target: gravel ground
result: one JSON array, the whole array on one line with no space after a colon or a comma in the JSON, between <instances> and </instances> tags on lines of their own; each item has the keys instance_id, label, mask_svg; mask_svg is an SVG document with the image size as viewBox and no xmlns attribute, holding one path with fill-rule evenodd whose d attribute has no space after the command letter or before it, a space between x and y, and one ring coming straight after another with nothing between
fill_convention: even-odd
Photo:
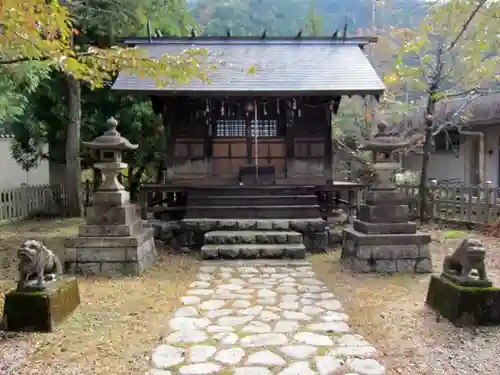
<instances>
[{"instance_id":1,"label":"gravel ground","mask_svg":"<svg viewBox=\"0 0 500 375\"><path fill-rule=\"evenodd\" d=\"M430 275L389 276L357 275L343 271L339 261L340 252L335 252L324 256L314 256L312 262L318 274L343 303L350 317L352 327L373 343L382 356L379 360L386 365L388 375L487 375L500 373L500 327L458 328L438 316L424 304ZM434 273L440 274L444 256L453 252L463 239L468 236L481 240L488 250L487 259L487 269L488 275L496 285L500 285L500 252L498 239L485 237L476 232L464 232L453 230L434 230L429 230L433 236L432 250Z\"/></svg>"}]
</instances>

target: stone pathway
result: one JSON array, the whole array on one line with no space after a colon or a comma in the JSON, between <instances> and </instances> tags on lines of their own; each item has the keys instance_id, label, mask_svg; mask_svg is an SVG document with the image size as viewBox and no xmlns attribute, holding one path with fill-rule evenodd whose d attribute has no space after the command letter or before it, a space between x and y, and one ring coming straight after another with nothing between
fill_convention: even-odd
<instances>
[{"instance_id":1,"label":"stone pathway","mask_svg":"<svg viewBox=\"0 0 500 375\"><path fill-rule=\"evenodd\" d=\"M191 288L182 299L184 306L178 309L168 323L170 333L159 347L154 352L152 358L153 369L146 375L203 375L207 374L240 375L381 375L385 373L384 367L375 360L376 351L362 336L352 333L347 323L348 317L343 311L340 303L316 277L309 262L302 261L263 261L203 262L197 281L191 283Z\"/></svg>"}]
</instances>

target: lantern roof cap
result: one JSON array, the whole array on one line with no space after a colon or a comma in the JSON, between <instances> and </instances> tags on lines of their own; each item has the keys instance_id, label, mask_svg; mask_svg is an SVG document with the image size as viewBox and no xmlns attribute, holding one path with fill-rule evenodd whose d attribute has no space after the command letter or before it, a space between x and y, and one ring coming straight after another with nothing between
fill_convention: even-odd
<instances>
[{"instance_id":1,"label":"lantern roof cap","mask_svg":"<svg viewBox=\"0 0 500 375\"><path fill-rule=\"evenodd\" d=\"M388 126L386 122L382 121L377 124L377 133L370 139L366 141L363 148L368 151L381 152L392 152L398 150L407 148L410 144L410 141L405 139L397 134L393 134L388 131Z\"/></svg>"},{"instance_id":2,"label":"lantern roof cap","mask_svg":"<svg viewBox=\"0 0 500 375\"><path fill-rule=\"evenodd\" d=\"M108 130L104 132L101 136L96 137L94 140L87 142L82 142L84 146L90 149L106 150L113 151L121 151L134 150L138 148L138 144L132 144L130 141L123 137L121 135L117 130L118 122L114 117L110 117L107 121Z\"/></svg>"}]
</instances>

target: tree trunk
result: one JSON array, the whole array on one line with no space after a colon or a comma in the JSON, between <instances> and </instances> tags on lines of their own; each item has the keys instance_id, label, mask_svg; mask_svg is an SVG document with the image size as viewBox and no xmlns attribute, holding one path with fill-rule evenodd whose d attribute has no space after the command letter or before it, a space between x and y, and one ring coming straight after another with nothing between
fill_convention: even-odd
<instances>
[{"instance_id":1,"label":"tree trunk","mask_svg":"<svg viewBox=\"0 0 500 375\"><path fill-rule=\"evenodd\" d=\"M420 203L419 212L419 218L421 223L426 223L428 220L427 210L428 206L428 169L432 148L433 126L433 118L436 102L434 97L435 93L431 92L427 101L425 123L425 138L423 148L423 155L419 186L419 199Z\"/></svg>"},{"instance_id":2,"label":"tree trunk","mask_svg":"<svg viewBox=\"0 0 500 375\"><path fill-rule=\"evenodd\" d=\"M68 215L76 217L81 217L83 213L82 200L81 166L80 163L80 139L81 117L81 86L79 81L72 76L68 75L66 79L68 86L68 102L69 122L66 134L66 178L67 200L67 211Z\"/></svg>"}]
</instances>

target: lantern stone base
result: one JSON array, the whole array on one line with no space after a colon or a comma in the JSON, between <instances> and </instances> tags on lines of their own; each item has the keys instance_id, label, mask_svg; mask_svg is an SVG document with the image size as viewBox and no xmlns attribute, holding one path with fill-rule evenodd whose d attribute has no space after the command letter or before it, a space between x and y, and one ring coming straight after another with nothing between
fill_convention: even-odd
<instances>
[{"instance_id":1,"label":"lantern stone base","mask_svg":"<svg viewBox=\"0 0 500 375\"><path fill-rule=\"evenodd\" d=\"M402 233L398 234L386 233L363 233L353 228L345 228L343 231L343 243L341 259L344 265L356 272L399 273L428 273L432 271L432 265L429 247L430 237L428 234L420 233Z\"/></svg>"},{"instance_id":2,"label":"lantern stone base","mask_svg":"<svg viewBox=\"0 0 500 375\"><path fill-rule=\"evenodd\" d=\"M75 238L71 238L66 241L66 248L65 271L71 273L89 275L94 275L101 274L108 275L119 274L131 276L135 276L140 274L155 263L157 253L153 237L154 233L154 229L149 227L142 227L140 232L131 236L115 237L88 237L80 236Z\"/></svg>"}]
</instances>

